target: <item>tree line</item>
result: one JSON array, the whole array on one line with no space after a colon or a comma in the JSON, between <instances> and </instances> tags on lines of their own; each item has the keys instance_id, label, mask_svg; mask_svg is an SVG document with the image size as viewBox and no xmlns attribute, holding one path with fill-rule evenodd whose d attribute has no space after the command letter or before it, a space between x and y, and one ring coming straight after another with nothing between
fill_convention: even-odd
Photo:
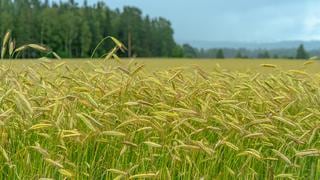
<instances>
[{"instance_id":1,"label":"tree line","mask_svg":"<svg viewBox=\"0 0 320 180\"><path fill-rule=\"evenodd\" d=\"M86 58L91 56L93 50L105 36L114 36L126 45L128 50L119 55L130 57L176 57L199 58L275 58L306 59L310 56L320 55L320 51L314 50L307 53L302 44L298 49L277 49L269 50L259 49L255 50L223 48L224 49L197 49L188 44L180 45L176 43L173 37L174 32L169 21L162 17L152 18L142 14L141 10L135 7L125 7L121 10L118 9L112 10L102 1L89 6L86 0L80 5L73 0L48 3L50 0L0 0L0 39L10 29L15 38L17 46L27 43L33 43L45 45L52 49L62 57L66 58ZM95 57L101 57L115 45L110 41L104 43L103 46L96 51ZM31 51L27 51L21 56L24 58L30 58L37 57L39 53Z\"/></svg>"},{"instance_id":2,"label":"tree line","mask_svg":"<svg viewBox=\"0 0 320 180\"><path fill-rule=\"evenodd\" d=\"M51 48L62 57L90 57L93 50L104 37L113 36L117 38L125 44L129 49L120 56L166 57L179 57L183 56L182 47L175 43L173 36L174 32L169 21L163 18L152 18L143 15L140 9L133 7L124 7L121 11L118 9L112 10L102 1L90 6L86 0L79 6L74 0L70 0L66 2L50 3L49 0L0 0L0 35L3 35L8 29L12 30L12 33L16 40L16 44L19 45L26 43L38 43L43 44ZM114 46L111 41L105 43L97 52L97 57L101 56ZM35 56L34 52L27 52L22 55L26 58Z\"/></svg>"},{"instance_id":3,"label":"tree line","mask_svg":"<svg viewBox=\"0 0 320 180\"><path fill-rule=\"evenodd\" d=\"M250 59L248 58L261 59L270 59L268 58L276 59L280 58L287 59L308 59L311 57L319 56L320 54L320 50L312 50L308 51L305 49L303 44L301 44L298 48L294 49L295 48L289 49L248 49L242 48L238 49L232 48L221 48L205 49L201 49L195 48L188 44L185 44L181 47L183 47L184 55L185 57L194 58L215 58L220 59L229 58Z\"/></svg>"}]
</instances>

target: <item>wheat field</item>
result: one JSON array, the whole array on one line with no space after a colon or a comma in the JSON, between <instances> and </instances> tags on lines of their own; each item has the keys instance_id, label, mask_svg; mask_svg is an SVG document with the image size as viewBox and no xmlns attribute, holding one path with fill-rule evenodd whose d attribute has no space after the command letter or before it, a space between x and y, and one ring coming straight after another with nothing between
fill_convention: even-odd
<instances>
[{"instance_id":1,"label":"wheat field","mask_svg":"<svg viewBox=\"0 0 320 180\"><path fill-rule=\"evenodd\" d=\"M320 179L320 77L317 73L319 66L318 62L281 60L273 61L262 61L232 60L219 61L197 60L139 60L126 60L121 62L72 60L68 61L37 60L31 61L1 61L0 68L0 179Z\"/></svg>"}]
</instances>

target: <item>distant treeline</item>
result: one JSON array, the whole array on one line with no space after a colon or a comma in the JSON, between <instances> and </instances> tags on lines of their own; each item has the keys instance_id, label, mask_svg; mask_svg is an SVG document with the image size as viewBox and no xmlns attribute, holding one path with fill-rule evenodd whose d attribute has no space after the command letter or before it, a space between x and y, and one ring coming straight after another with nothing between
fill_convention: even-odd
<instances>
[{"instance_id":1,"label":"distant treeline","mask_svg":"<svg viewBox=\"0 0 320 180\"><path fill-rule=\"evenodd\" d=\"M111 10L104 2L99 2L91 6L84 0L83 4L79 5L73 0L67 2L51 3L47 0L0 0L0 36L3 36L8 29L12 30L13 35L18 45L26 43L40 43L46 45L51 48L63 57L89 57L92 51L103 38L107 36L114 36L127 45L128 49L122 56L141 56L148 57L152 56L157 57L170 57L183 56L182 48L175 43L173 36L173 30L169 21L163 18L151 18L147 16L143 16L141 11L134 7L124 7L123 11L117 10ZM111 41L106 43L97 53L97 56L102 56L106 51L111 49L113 45ZM23 57L31 57L36 55L33 52L26 52Z\"/></svg>"},{"instance_id":2,"label":"distant treeline","mask_svg":"<svg viewBox=\"0 0 320 180\"><path fill-rule=\"evenodd\" d=\"M188 44L183 44L184 57L195 58L239 58L243 59L250 58L257 58L266 59L270 58L275 59L281 58L288 59L307 59L311 57L319 56L320 58L320 49L318 50L314 50L306 51L303 45L301 44L298 48L284 49L252 49L254 50L242 48L238 49L232 48L224 48L218 49L220 48L206 49L199 49L195 48Z\"/></svg>"},{"instance_id":3,"label":"distant treeline","mask_svg":"<svg viewBox=\"0 0 320 180\"><path fill-rule=\"evenodd\" d=\"M119 56L156 57L177 57L200 58L298 58L305 59L311 56L319 56L320 50L306 52L303 47L300 47L300 56L297 49L280 49L268 50L260 49L256 50L223 48L225 49L197 49L187 44L181 45L177 44L173 37L174 32L169 21L163 18L151 18L142 14L140 9L133 7L124 7L121 11L118 9L112 10L102 1L89 6L86 0L80 5L73 0L65 2L54 3L49 3L49 0L0 0L0 43L7 30L11 30L17 46L27 43L35 43L48 46L62 57L77 58L81 57L83 58L90 57L93 50L104 37L110 36L114 36L126 45L128 50ZM110 41L105 43L96 53L96 57L100 57L113 47L113 43ZM38 56L37 52L27 51L21 56L24 58L30 58Z\"/></svg>"}]
</instances>

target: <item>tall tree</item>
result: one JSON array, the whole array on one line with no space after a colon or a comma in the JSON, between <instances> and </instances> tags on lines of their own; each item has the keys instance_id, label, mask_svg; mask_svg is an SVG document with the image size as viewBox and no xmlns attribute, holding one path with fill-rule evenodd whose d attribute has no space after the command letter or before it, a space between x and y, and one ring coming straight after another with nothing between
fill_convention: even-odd
<instances>
[{"instance_id":1,"label":"tall tree","mask_svg":"<svg viewBox=\"0 0 320 180\"><path fill-rule=\"evenodd\" d=\"M90 47L92 35L90 31L90 29L88 23L85 21L83 21L81 27L80 35L81 51L81 57L88 57L90 53Z\"/></svg>"},{"instance_id":2,"label":"tall tree","mask_svg":"<svg viewBox=\"0 0 320 180\"><path fill-rule=\"evenodd\" d=\"M130 51L129 56L136 55L141 57L158 56L156 57L182 56L181 48L175 42L173 36L173 30L169 21L163 18L152 18L143 15L140 9L133 7L124 7L123 10L111 10L105 3L101 1L93 5L89 5L87 0L83 0L83 5L79 6L75 0L56 1L42 0L0 0L0 38L10 28L14 36L17 40L17 44L34 43L44 44L50 47L63 57L89 57L91 52L104 37L113 36L123 42L126 46L130 46ZM96 56L100 57L115 45L110 41L106 41L97 51ZM34 54L26 53L24 57L34 57ZM121 54L126 57L129 54Z\"/></svg>"},{"instance_id":3,"label":"tall tree","mask_svg":"<svg viewBox=\"0 0 320 180\"><path fill-rule=\"evenodd\" d=\"M297 50L296 59L308 59L309 57L309 56L304 47L302 43L298 48Z\"/></svg>"}]
</instances>

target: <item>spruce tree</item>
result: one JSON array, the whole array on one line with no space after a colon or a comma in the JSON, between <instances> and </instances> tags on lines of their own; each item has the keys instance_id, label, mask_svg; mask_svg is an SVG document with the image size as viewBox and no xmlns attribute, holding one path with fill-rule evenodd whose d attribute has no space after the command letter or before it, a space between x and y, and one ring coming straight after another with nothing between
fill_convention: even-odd
<instances>
[{"instance_id":1,"label":"spruce tree","mask_svg":"<svg viewBox=\"0 0 320 180\"><path fill-rule=\"evenodd\" d=\"M296 59L308 59L309 57L309 56L305 49L304 48L303 44L301 44L297 50Z\"/></svg>"}]
</instances>

